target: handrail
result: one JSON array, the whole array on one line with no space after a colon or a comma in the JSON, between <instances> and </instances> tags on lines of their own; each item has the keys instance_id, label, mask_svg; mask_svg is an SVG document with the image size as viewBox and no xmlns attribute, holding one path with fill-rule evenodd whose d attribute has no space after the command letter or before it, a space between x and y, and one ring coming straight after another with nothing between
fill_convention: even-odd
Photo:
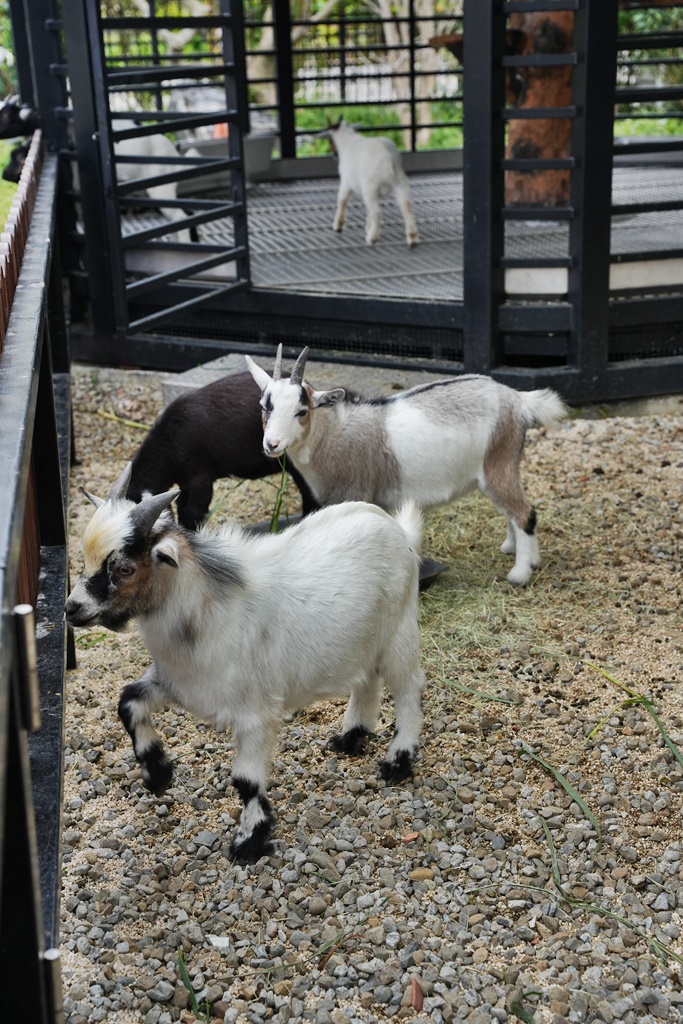
<instances>
[{"instance_id":1,"label":"handrail","mask_svg":"<svg viewBox=\"0 0 683 1024\"><path fill-rule=\"evenodd\" d=\"M10 207L3 231L0 235L0 354L3 347L27 238L31 217L35 202L36 191L42 159L42 132L38 130L33 134L26 159L21 174L17 190Z\"/></svg>"}]
</instances>

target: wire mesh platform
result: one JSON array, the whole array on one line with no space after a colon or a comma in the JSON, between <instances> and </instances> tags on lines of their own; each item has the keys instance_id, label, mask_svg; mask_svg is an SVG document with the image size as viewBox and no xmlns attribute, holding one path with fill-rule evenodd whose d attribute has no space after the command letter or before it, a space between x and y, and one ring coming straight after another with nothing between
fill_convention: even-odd
<instances>
[{"instance_id":1,"label":"wire mesh platform","mask_svg":"<svg viewBox=\"0 0 683 1024\"><path fill-rule=\"evenodd\" d=\"M381 200L381 237L375 246L367 246L364 239L365 209L359 197L351 197L343 233L332 231L338 184L337 178L314 179L254 184L248 190L247 208L252 281L255 287L319 294L388 297L430 301L463 301L463 201L462 172L417 173L410 177L412 203L420 240L414 248L407 247L402 217L391 195ZM634 166L614 168L612 202L623 210L612 219L612 257L619 259L639 257L665 259L679 256L683 243L683 210L637 211L643 203L683 203L683 166ZM507 221L505 255L512 258L550 259L568 256L569 225L560 221ZM200 227L200 241L232 244L232 220L224 219ZM123 233L158 222L160 217L148 214L126 219ZM633 204L634 212L622 211Z\"/></svg>"}]
</instances>

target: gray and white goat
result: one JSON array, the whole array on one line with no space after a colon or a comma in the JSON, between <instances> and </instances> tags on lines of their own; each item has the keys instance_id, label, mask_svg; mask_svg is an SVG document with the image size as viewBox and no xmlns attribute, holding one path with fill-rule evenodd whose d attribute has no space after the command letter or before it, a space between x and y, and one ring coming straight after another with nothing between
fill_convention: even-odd
<instances>
[{"instance_id":1,"label":"gray and white goat","mask_svg":"<svg viewBox=\"0 0 683 1024\"><path fill-rule=\"evenodd\" d=\"M262 392L261 402L264 430L263 451L273 459L283 454L302 475L320 506L350 500L364 500L391 510L410 497L425 508L447 503L479 488L507 518L507 536L501 550L515 556L515 565L506 578L512 584L525 585L540 562L535 510L525 496L520 480L519 469L526 431L533 424L549 425L563 417L567 411L559 395L548 389L520 392L481 375L466 375L426 383L387 397L364 398L340 388L317 392L303 377L308 348L300 354L288 379L281 377L282 350L280 345L272 377L247 355L247 364Z\"/></svg>"},{"instance_id":2,"label":"gray and white goat","mask_svg":"<svg viewBox=\"0 0 683 1024\"><path fill-rule=\"evenodd\" d=\"M175 525L169 508L178 491L144 497L138 505L125 498L130 476L130 463L104 500L87 495L97 507L82 537L85 568L66 603L66 618L72 626L100 625L119 631L134 617L154 662L141 678L123 689L118 712L130 735L145 785L158 796L172 783L172 767L150 718L153 711L174 702L222 731L230 726L237 748L231 777L244 806L231 849L234 860L250 864L268 852L275 819L266 792L272 755L284 713L323 699L351 694L340 733L331 740L335 751L358 754L377 721L383 680L395 702L396 728L379 773L391 784L411 776L422 722L421 697L425 679L420 667L417 610L421 515L415 503L406 503L394 517L366 503L348 503L321 510L278 535L253 536L234 524L212 532L204 527L195 533Z\"/></svg>"},{"instance_id":3,"label":"gray and white goat","mask_svg":"<svg viewBox=\"0 0 683 1024\"><path fill-rule=\"evenodd\" d=\"M321 135L329 136L334 151L337 156L340 179L337 204L333 225L335 231L341 232L345 222L347 206L352 192L360 195L366 208L366 244L371 245L378 241L380 230L380 198L391 190L404 218L407 245L413 246L419 239L410 201L410 187L396 146L390 139L380 136L365 136L341 119L337 125L329 126Z\"/></svg>"}]
</instances>

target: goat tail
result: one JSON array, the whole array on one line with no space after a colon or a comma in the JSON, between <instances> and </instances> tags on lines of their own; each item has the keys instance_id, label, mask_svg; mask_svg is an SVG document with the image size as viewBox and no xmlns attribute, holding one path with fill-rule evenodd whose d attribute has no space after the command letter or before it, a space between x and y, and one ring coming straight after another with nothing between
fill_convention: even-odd
<instances>
[{"instance_id":1,"label":"goat tail","mask_svg":"<svg viewBox=\"0 0 683 1024\"><path fill-rule=\"evenodd\" d=\"M520 393L523 415L527 426L539 425L548 426L561 420L567 416L568 409L561 397L554 391L550 389L540 389Z\"/></svg>"},{"instance_id":2,"label":"goat tail","mask_svg":"<svg viewBox=\"0 0 683 1024\"><path fill-rule=\"evenodd\" d=\"M412 499L406 499L398 508L394 513L395 518L405 534L410 548L418 555L420 551L422 536L422 514L420 506Z\"/></svg>"}]
</instances>

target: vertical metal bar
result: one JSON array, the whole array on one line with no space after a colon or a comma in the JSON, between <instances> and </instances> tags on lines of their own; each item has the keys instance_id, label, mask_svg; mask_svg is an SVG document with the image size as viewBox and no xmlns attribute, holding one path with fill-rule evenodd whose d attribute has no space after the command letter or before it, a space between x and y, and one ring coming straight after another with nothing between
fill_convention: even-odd
<instances>
[{"instance_id":1,"label":"vertical metal bar","mask_svg":"<svg viewBox=\"0 0 683 1024\"><path fill-rule=\"evenodd\" d=\"M410 0L409 7L409 22L408 26L409 36L409 77L410 99L410 127L411 151L416 153L417 147L417 130L416 126L417 116L417 109L415 97L416 85L415 63L416 55L416 48L415 44L416 36L416 26L415 17L414 0Z\"/></svg>"},{"instance_id":2,"label":"vertical metal bar","mask_svg":"<svg viewBox=\"0 0 683 1024\"><path fill-rule=\"evenodd\" d=\"M109 343L115 334L114 293L111 270L111 257L103 202L104 186L97 144L97 121L95 105L95 89L87 28L86 4L92 0L62 0L66 46L69 60L69 72L73 111L73 120L78 163L80 199L85 233L85 258L87 266L93 330L97 342L104 341Z\"/></svg>"},{"instance_id":3,"label":"vertical metal bar","mask_svg":"<svg viewBox=\"0 0 683 1024\"><path fill-rule=\"evenodd\" d=\"M15 628L21 714L23 726L29 732L34 732L40 729L41 721L37 666L37 654L35 634L35 620L33 607L29 604L19 604L13 607L13 617Z\"/></svg>"},{"instance_id":4,"label":"vertical metal bar","mask_svg":"<svg viewBox=\"0 0 683 1024\"><path fill-rule=\"evenodd\" d=\"M582 0L575 15L574 46L578 59L573 75L573 101L577 111L572 131L572 153L576 163L571 182L571 203L576 213L570 227L569 247L573 265L569 272L568 297L573 309L573 321L569 341L568 362L578 369L584 382L586 401L602 392L600 382L604 377L608 361L608 334L613 128L615 96L618 23L618 0Z\"/></svg>"},{"instance_id":5,"label":"vertical metal bar","mask_svg":"<svg viewBox=\"0 0 683 1024\"><path fill-rule=\"evenodd\" d=\"M26 732L21 724L16 661L10 664L11 681L10 686L6 775L6 790L4 796L5 827L2 842L0 889L2 893L2 913L0 917L0 961L4 978L8 978L22 995L22 1013L27 1021L37 1024L48 1024L45 981L41 955L44 946L34 809Z\"/></svg>"},{"instance_id":6,"label":"vertical metal bar","mask_svg":"<svg viewBox=\"0 0 683 1024\"><path fill-rule=\"evenodd\" d=\"M243 12L241 0L220 0L220 13L227 16L222 32L224 64L233 64L234 72L225 76L225 82L227 109L238 109L240 116L240 124L231 124L228 136L229 156L240 160L240 164L230 172L233 198L243 209L234 214L234 231L236 244L244 248L245 255L237 258L237 268L239 278L248 282L250 274L248 254L248 236L246 206L246 191L242 134L240 125L242 121L242 110L246 109L244 97L240 90L239 81L246 81L246 60L244 50L244 35Z\"/></svg>"},{"instance_id":7,"label":"vertical metal bar","mask_svg":"<svg viewBox=\"0 0 683 1024\"><path fill-rule=\"evenodd\" d=\"M94 138L98 145L103 185L103 198L104 214L108 243L109 269L114 297L114 322L116 334L119 339L125 338L129 320L128 302L125 284L124 252L121 243L121 227L111 120L106 74L106 62L103 33L100 21L100 5L98 0L86 0L86 12L88 45L92 66L92 77L94 100L94 110L97 126Z\"/></svg>"},{"instance_id":8,"label":"vertical metal bar","mask_svg":"<svg viewBox=\"0 0 683 1024\"><path fill-rule=\"evenodd\" d=\"M158 32L156 22L156 0L149 0L149 14L153 21L151 32L152 56L152 62L155 66L160 64L160 52L158 42ZM163 107L163 99L161 83L155 83L154 90L157 109L162 111Z\"/></svg>"},{"instance_id":9,"label":"vertical metal bar","mask_svg":"<svg viewBox=\"0 0 683 1024\"><path fill-rule=\"evenodd\" d=\"M503 0L482 3L478 0L464 0L464 99L463 103L464 145L463 179L464 201L463 281L464 285L463 349L465 369L470 372L489 373L502 361L503 347L498 325L499 308L504 299L504 273L501 262L504 250L504 224L501 213L504 203L504 174L502 169L505 141L504 123L501 114L505 99L504 73L501 60L505 42L505 21Z\"/></svg>"},{"instance_id":10,"label":"vertical metal bar","mask_svg":"<svg viewBox=\"0 0 683 1024\"><path fill-rule=\"evenodd\" d=\"M292 158L296 156L295 114L294 95L294 75L291 30L291 16L289 0L273 4L274 31L277 56L277 71L280 125L280 150L282 158Z\"/></svg>"},{"instance_id":11,"label":"vertical metal bar","mask_svg":"<svg viewBox=\"0 0 683 1024\"><path fill-rule=\"evenodd\" d=\"M346 102L346 75L347 67L346 44L347 39L346 34L346 28L345 7L342 5L339 17L339 44L340 52L339 56L340 78L340 98L342 102Z\"/></svg>"},{"instance_id":12,"label":"vertical metal bar","mask_svg":"<svg viewBox=\"0 0 683 1024\"><path fill-rule=\"evenodd\" d=\"M64 1024L64 1011L60 953L56 948L46 949L43 955L43 960L47 1000L48 1018L51 1024Z\"/></svg>"},{"instance_id":13,"label":"vertical metal bar","mask_svg":"<svg viewBox=\"0 0 683 1024\"><path fill-rule=\"evenodd\" d=\"M16 62L16 71L20 98L22 102L35 106L34 86L30 56L28 32L29 21L23 0L9 0L9 8L12 31L13 49Z\"/></svg>"}]
</instances>

